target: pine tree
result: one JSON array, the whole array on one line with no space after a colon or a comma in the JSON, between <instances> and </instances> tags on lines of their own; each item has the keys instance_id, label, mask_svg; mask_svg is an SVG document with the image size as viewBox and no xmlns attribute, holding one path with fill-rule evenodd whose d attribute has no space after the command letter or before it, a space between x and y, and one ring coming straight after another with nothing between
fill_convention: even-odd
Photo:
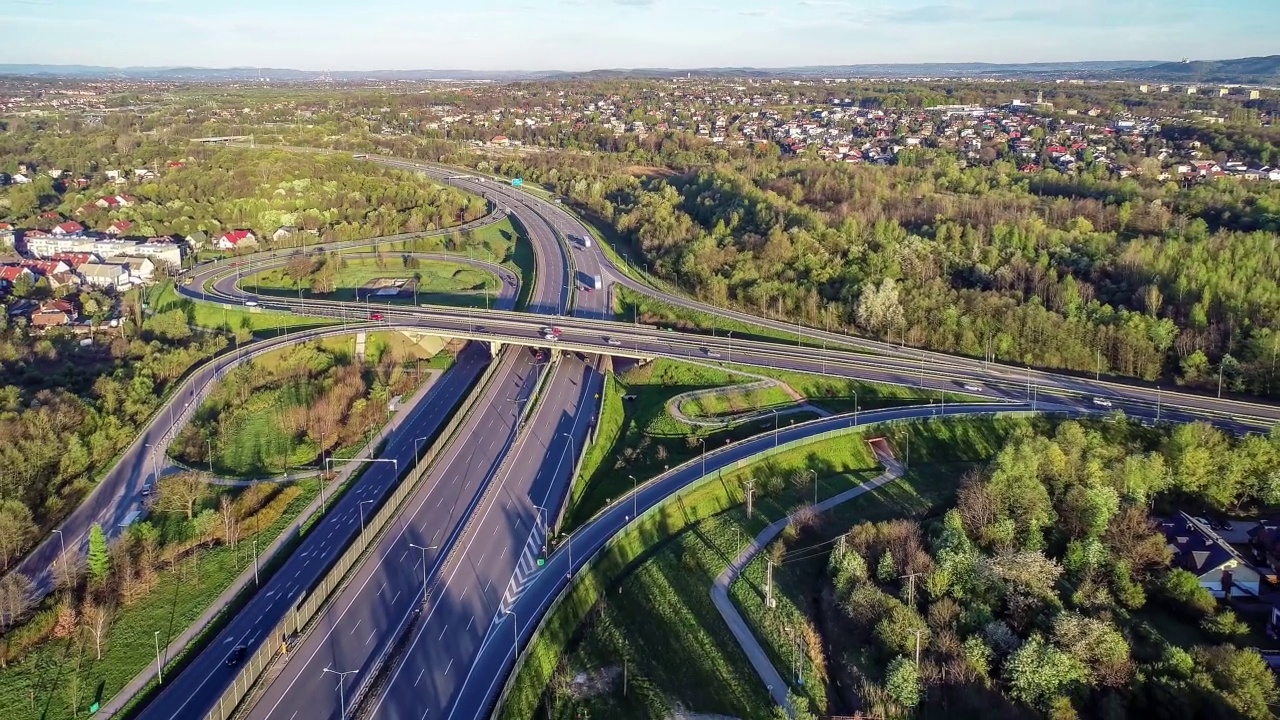
<instances>
[{"instance_id":1,"label":"pine tree","mask_svg":"<svg viewBox=\"0 0 1280 720\"><path fill-rule=\"evenodd\" d=\"M94 524L90 530L87 564L90 576L95 581L102 582L110 573L110 565L111 561L106 537L100 524Z\"/></svg>"}]
</instances>

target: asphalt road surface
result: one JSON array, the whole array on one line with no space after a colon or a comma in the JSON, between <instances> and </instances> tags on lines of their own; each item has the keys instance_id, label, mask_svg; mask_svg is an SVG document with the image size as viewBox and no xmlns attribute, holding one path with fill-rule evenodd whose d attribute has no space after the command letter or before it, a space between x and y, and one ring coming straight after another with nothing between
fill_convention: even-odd
<instances>
[{"instance_id":1,"label":"asphalt road surface","mask_svg":"<svg viewBox=\"0 0 1280 720\"><path fill-rule=\"evenodd\" d=\"M423 402L414 409L408 421L393 433L380 457L397 459L399 467L384 463L371 464L357 482L318 523L293 554L195 659L178 675L167 679L162 690L138 716L150 720L184 720L205 716L240 669L226 666L226 657L236 645L246 644L251 653L261 642L279 642L281 638L263 638L263 632L274 627L360 532L362 513L375 513L403 470L410 468L421 445L416 439L431 435L443 426L450 409L457 405L490 360L485 349L472 343L459 356L454 366L437 382Z\"/></svg>"},{"instance_id":2,"label":"asphalt road surface","mask_svg":"<svg viewBox=\"0 0 1280 720\"><path fill-rule=\"evenodd\" d=\"M585 363L570 355L561 362L547 389L548 401L539 405L513 451L504 475L497 480L502 490L487 507L480 508L459 566L445 579L444 593L419 625L401 665L394 670L384 693L372 703L372 718L446 718L459 691L473 671L472 666L485 640L503 621L539 569L536 563L546 540L546 527L554 522L554 512L564 500L577 456L594 413L603 378Z\"/></svg>"}]
</instances>

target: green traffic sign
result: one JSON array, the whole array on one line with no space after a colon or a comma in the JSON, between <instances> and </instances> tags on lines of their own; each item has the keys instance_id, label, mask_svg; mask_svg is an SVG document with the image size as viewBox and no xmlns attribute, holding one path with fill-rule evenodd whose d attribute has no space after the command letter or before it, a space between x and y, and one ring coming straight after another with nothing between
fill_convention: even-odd
<instances>
[{"instance_id":1,"label":"green traffic sign","mask_svg":"<svg viewBox=\"0 0 1280 720\"><path fill-rule=\"evenodd\" d=\"M545 565L545 559L541 558L537 558L537 565L541 567Z\"/></svg>"},{"instance_id":2,"label":"green traffic sign","mask_svg":"<svg viewBox=\"0 0 1280 720\"><path fill-rule=\"evenodd\" d=\"M99 702L93 702L89 708L90 713L95 713L99 710L100 706Z\"/></svg>"}]
</instances>

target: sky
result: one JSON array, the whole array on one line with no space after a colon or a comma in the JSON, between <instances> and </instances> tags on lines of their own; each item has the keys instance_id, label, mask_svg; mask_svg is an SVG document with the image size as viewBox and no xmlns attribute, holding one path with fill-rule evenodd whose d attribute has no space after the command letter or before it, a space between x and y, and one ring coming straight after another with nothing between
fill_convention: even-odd
<instances>
[{"instance_id":1,"label":"sky","mask_svg":"<svg viewBox=\"0 0 1280 720\"><path fill-rule=\"evenodd\" d=\"M0 63L130 66L275 67L315 70L436 69L505 70L582 70L610 68L776 67L871 63L1222 59L1279 53L1280 0L361 0L0 0L0 28L5 28Z\"/></svg>"}]
</instances>

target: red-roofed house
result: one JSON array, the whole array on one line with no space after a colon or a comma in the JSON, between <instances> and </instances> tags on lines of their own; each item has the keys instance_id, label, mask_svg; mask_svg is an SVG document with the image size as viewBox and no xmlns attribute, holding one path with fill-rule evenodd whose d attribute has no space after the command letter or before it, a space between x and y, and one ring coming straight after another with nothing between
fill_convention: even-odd
<instances>
[{"instance_id":1,"label":"red-roofed house","mask_svg":"<svg viewBox=\"0 0 1280 720\"><path fill-rule=\"evenodd\" d=\"M258 243L255 235L250 230L236 230L225 233L217 239L217 248L224 250L233 250L244 247L256 247Z\"/></svg>"},{"instance_id":2,"label":"red-roofed house","mask_svg":"<svg viewBox=\"0 0 1280 720\"><path fill-rule=\"evenodd\" d=\"M125 235L133 226L133 222L126 220L117 220L109 225L105 232L109 235L116 236Z\"/></svg>"},{"instance_id":3,"label":"red-roofed house","mask_svg":"<svg viewBox=\"0 0 1280 720\"><path fill-rule=\"evenodd\" d=\"M109 195L101 197L94 203L98 208L111 209L119 207L130 207L136 202L133 197L126 195Z\"/></svg>"},{"instance_id":4,"label":"red-roofed house","mask_svg":"<svg viewBox=\"0 0 1280 720\"><path fill-rule=\"evenodd\" d=\"M57 219L61 219L62 215L56 211L47 211L49 212L42 213L39 217L42 219L48 219L52 220Z\"/></svg>"},{"instance_id":5,"label":"red-roofed house","mask_svg":"<svg viewBox=\"0 0 1280 720\"><path fill-rule=\"evenodd\" d=\"M58 299L42 303L36 311L31 314L31 325L38 327L45 327L67 325L76 319L77 313L73 305L65 300Z\"/></svg>"},{"instance_id":6,"label":"red-roofed house","mask_svg":"<svg viewBox=\"0 0 1280 720\"><path fill-rule=\"evenodd\" d=\"M80 234L85 229L80 223L73 221L66 221L56 226L51 230L51 234L55 236L62 237Z\"/></svg>"},{"instance_id":7,"label":"red-roofed house","mask_svg":"<svg viewBox=\"0 0 1280 720\"><path fill-rule=\"evenodd\" d=\"M35 275L48 276L58 273L63 273L68 272L72 269L66 263L59 260L23 260L18 264L32 271Z\"/></svg>"},{"instance_id":8,"label":"red-roofed house","mask_svg":"<svg viewBox=\"0 0 1280 720\"><path fill-rule=\"evenodd\" d=\"M49 259L63 262L73 270L86 263L92 263L100 262L100 259L95 255L91 253L57 253Z\"/></svg>"},{"instance_id":9,"label":"red-roofed house","mask_svg":"<svg viewBox=\"0 0 1280 720\"><path fill-rule=\"evenodd\" d=\"M12 288L21 277L25 277L34 282L35 278L29 269L19 265L6 265L0 267L0 286L7 289Z\"/></svg>"}]
</instances>

